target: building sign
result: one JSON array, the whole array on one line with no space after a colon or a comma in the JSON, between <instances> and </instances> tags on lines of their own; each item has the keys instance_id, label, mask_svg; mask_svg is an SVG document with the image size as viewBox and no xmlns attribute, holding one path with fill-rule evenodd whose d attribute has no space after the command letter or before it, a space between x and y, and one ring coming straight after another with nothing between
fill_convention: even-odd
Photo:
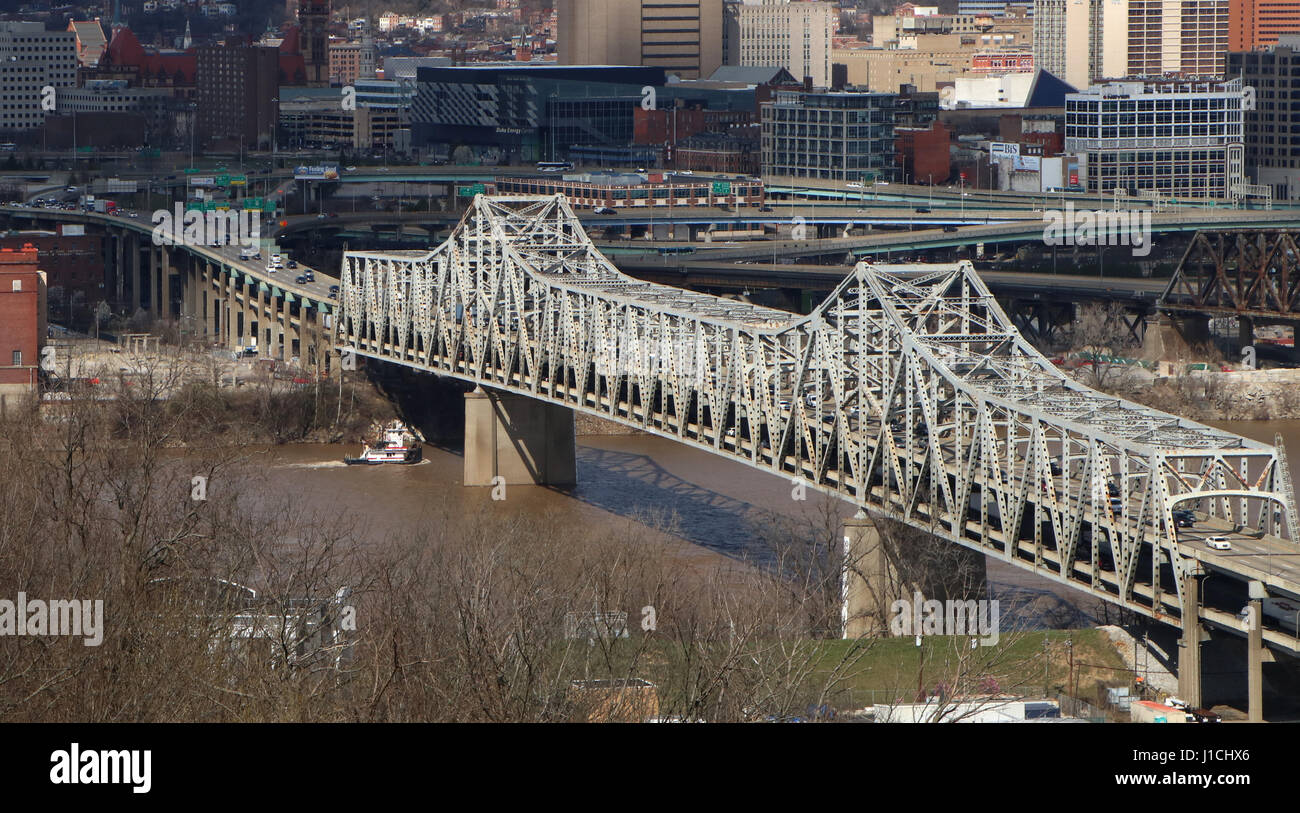
<instances>
[{"instance_id":1,"label":"building sign","mask_svg":"<svg viewBox=\"0 0 1300 813\"><path fill-rule=\"evenodd\" d=\"M997 160L1003 157L1011 157L1018 156L1020 152L1020 146L1018 143L996 142L990 142L990 156L991 160Z\"/></svg>"},{"instance_id":2,"label":"building sign","mask_svg":"<svg viewBox=\"0 0 1300 813\"><path fill-rule=\"evenodd\" d=\"M1012 157L1013 165L1012 167L1013 171L1025 171L1038 172L1041 168L1041 156L1026 156L1016 155Z\"/></svg>"}]
</instances>

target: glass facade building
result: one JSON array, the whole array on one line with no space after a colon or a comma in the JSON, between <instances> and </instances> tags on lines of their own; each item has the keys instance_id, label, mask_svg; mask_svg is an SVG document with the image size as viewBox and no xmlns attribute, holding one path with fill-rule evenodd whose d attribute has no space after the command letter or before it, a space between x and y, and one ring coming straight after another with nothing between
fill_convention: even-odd
<instances>
[{"instance_id":1,"label":"glass facade building","mask_svg":"<svg viewBox=\"0 0 1300 813\"><path fill-rule=\"evenodd\" d=\"M762 166L764 175L845 180L894 179L894 128L897 94L857 92L809 92L783 91L777 93L775 99L762 105Z\"/></svg>"},{"instance_id":2,"label":"glass facade building","mask_svg":"<svg viewBox=\"0 0 1300 813\"><path fill-rule=\"evenodd\" d=\"M1227 197L1232 185L1244 181L1243 112L1245 94L1239 79L1220 82L1113 83L1066 95L1065 152L1078 156L1082 184L1089 192L1105 192L1113 189L1156 190L1177 197Z\"/></svg>"}]
</instances>

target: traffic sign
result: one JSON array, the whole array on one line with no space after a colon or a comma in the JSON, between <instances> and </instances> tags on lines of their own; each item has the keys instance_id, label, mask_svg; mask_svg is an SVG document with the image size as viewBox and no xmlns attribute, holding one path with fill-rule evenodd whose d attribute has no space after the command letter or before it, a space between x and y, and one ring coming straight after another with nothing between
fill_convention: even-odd
<instances>
[{"instance_id":1,"label":"traffic sign","mask_svg":"<svg viewBox=\"0 0 1300 813\"><path fill-rule=\"evenodd\" d=\"M712 193L715 195L730 195L732 191L731 183L726 181L714 181L712 184Z\"/></svg>"},{"instance_id":2,"label":"traffic sign","mask_svg":"<svg viewBox=\"0 0 1300 813\"><path fill-rule=\"evenodd\" d=\"M458 191L458 195L461 197L473 197L477 195L486 193L486 185L481 183L477 183L469 186L461 187Z\"/></svg>"}]
</instances>

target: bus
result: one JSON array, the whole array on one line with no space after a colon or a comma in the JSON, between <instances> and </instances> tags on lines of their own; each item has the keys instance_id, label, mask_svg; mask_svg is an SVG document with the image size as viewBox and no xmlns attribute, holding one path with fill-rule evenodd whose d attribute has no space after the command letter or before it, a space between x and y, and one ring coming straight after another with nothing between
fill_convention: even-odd
<instances>
[{"instance_id":1,"label":"bus","mask_svg":"<svg viewBox=\"0 0 1300 813\"><path fill-rule=\"evenodd\" d=\"M536 166L537 170L543 172L558 172L569 171L574 168L572 162L539 162Z\"/></svg>"}]
</instances>

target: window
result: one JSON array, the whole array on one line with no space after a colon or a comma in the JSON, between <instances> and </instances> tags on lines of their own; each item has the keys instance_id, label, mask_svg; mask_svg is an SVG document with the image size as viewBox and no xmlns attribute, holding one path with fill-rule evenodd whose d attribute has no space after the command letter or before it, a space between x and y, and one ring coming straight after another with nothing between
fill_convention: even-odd
<instances>
[{"instance_id":1,"label":"window","mask_svg":"<svg viewBox=\"0 0 1300 813\"><path fill-rule=\"evenodd\" d=\"M18 367L22 365L22 350L12 350L12 366Z\"/></svg>"},{"instance_id":2,"label":"window","mask_svg":"<svg viewBox=\"0 0 1300 813\"><path fill-rule=\"evenodd\" d=\"M22 285L21 280L17 279L12 281L12 292L22 292Z\"/></svg>"}]
</instances>

